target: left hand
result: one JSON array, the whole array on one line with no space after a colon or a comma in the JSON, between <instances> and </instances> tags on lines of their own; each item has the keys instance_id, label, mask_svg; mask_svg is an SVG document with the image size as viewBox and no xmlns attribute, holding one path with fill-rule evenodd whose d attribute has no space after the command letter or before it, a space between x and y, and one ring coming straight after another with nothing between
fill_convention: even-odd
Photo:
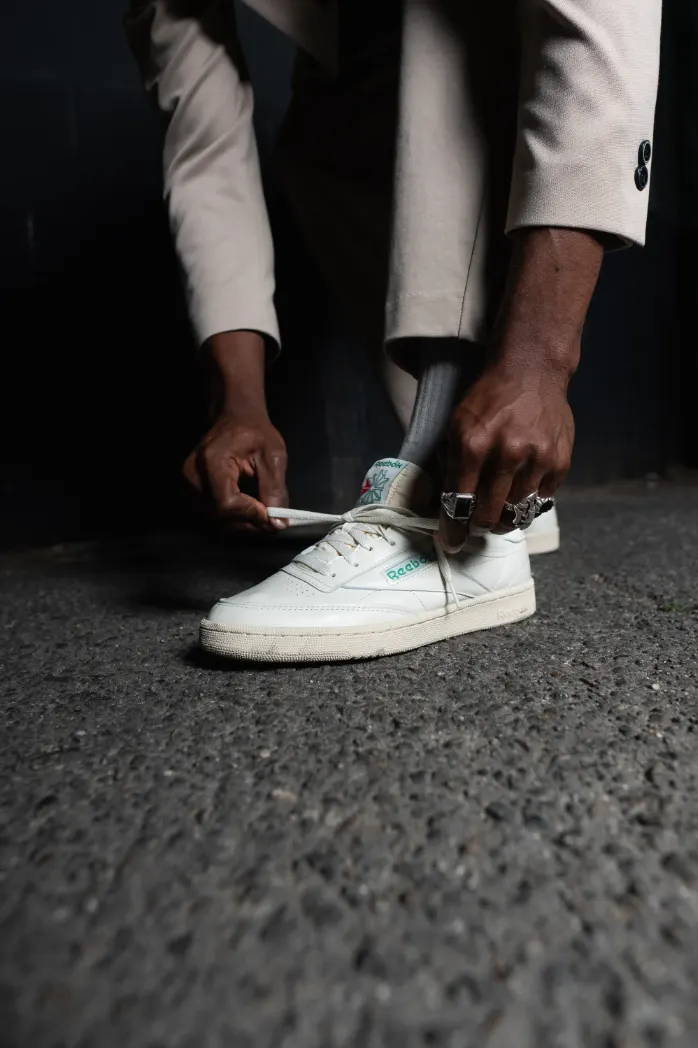
<instances>
[{"instance_id":1,"label":"left hand","mask_svg":"<svg viewBox=\"0 0 698 1048\"><path fill-rule=\"evenodd\" d=\"M574 420L567 398L568 376L553 367L515 366L510 362L498 362L488 366L455 409L450 425L448 455L444 490L477 494L476 510L469 524L502 533L512 529L500 521L505 501L515 503L535 491L544 497L553 495L569 469L574 437ZM446 552L456 553L467 539L468 527L451 520L442 510L439 535Z\"/></svg>"}]
</instances>

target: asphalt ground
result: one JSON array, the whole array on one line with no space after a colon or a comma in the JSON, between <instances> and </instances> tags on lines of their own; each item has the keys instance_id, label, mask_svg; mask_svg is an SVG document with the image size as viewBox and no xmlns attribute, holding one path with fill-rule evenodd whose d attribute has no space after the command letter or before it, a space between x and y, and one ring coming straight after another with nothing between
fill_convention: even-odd
<instances>
[{"instance_id":1,"label":"asphalt ground","mask_svg":"<svg viewBox=\"0 0 698 1048\"><path fill-rule=\"evenodd\" d=\"M0 559L2 603L2 742L0 886L0 1044L5 1048L589 1048L693 1048L698 1042L698 688L698 486L665 484L570 492L561 501L563 549L534 562L540 612L528 621L381 660L329 666L240 667L203 658L195 646L197 620L215 598L256 582L291 556L294 538L243 546L192 535L159 536L7 554Z\"/></svg>"}]
</instances>

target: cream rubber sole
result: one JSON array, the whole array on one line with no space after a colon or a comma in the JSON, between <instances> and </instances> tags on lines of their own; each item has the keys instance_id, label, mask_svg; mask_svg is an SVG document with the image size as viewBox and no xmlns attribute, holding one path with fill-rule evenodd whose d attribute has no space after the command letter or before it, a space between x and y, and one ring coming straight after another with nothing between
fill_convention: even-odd
<instances>
[{"instance_id":1,"label":"cream rubber sole","mask_svg":"<svg viewBox=\"0 0 698 1048\"><path fill-rule=\"evenodd\" d=\"M203 649L212 654L243 660L281 663L338 661L376 657L406 651L459 635L512 623L531 616L536 609L534 581L530 580L525 586L491 593L468 600L461 608L433 613L405 626L384 628L308 629L278 628L271 630L260 628L243 631L206 619L201 622L200 641Z\"/></svg>"},{"instance_id":2,"label":"cream rubber sole","mask_svg":"<svg viewBox=\"0 0 698 1048\"><path fill-rule=\"evenodd\" d=\"M526 534L526 544L529 555L536 555L558 551L560 547L560 531L559 526L539 533L530 534Z\"/></svg>"}]
</instances>

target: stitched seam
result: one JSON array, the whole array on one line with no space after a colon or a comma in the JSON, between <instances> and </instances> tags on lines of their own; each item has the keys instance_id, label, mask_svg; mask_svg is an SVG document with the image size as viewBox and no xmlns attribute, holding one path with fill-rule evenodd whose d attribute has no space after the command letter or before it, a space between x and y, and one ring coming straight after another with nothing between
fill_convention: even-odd
<instances>
[{"instance_id":1,"label":"stitched seam","mask_svg":"<svg viewBox=\"0 0 698 1048\"><path fill-rule=\"evenodd\" d=\"M486 201L486 193L483 192L474 238L464 284L458 323L458 333L460 334L462 327L469 282L475 251L480 233L480 228L485 207Z\"/></svg>"}]
</instances>

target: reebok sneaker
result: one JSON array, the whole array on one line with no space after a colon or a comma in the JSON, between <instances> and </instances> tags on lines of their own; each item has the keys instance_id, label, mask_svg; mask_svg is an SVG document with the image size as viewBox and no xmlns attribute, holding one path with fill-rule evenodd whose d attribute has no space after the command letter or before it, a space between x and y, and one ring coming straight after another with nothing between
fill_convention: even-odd
<instances>
[{"instance_id":1,"label":"reebok sneaker","mask_svg":"<svg viewBox=\"0 0 698 1048\"><path fill-rule=\"evenodd\" d=\"M471 536L466 547L456 555L446 555L435 539L438 519L419 514L433 504L430 479L418 466L399 459L382 459L373 465L365 478L357 506L341 516L275 509L274 515L310 521L325 521L333 525L323 538L298 554L288 565L263 582L239 594L218 601L201 624L201 644L206 651L231 658L273 662L321 662L374 657L408 650L458 635L515 622L535 613L535 596L524 533L518 530L502 537L485 532Z\"/></svg>"}]
</instances>

